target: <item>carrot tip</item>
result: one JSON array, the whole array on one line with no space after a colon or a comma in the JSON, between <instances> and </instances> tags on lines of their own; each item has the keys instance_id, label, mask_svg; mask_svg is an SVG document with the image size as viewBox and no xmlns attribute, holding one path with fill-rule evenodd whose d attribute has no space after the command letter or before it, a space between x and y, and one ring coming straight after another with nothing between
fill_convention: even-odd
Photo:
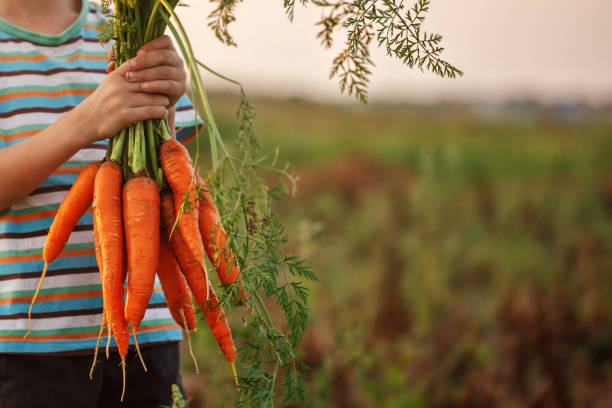
<instances>
[{"instance_id":1,"label":"carrot tip","mask_svg":"<svg viewBox=\"0 0 612 408\"><path fill-rule=\"evenodd\" d=\"M110 347L111 333L111 329L110 322L108 322L108 334L106 348L106 357L107 361L109 359Z\"/></svg>"},{"instance_id":2,"label":"carrot tip","mask_svg":"<svg viewBox=\"0 0 612 408\"><path fill-rule=\"evenodd\" d=\"M103 313L103 315L102 322L100 328L98 336L93 359L89 374L90 381L91 380L93 380L93 372L97 361L97 357L99 349L99 347L102 335L105 325L105 317Z\"/></svg>"},{"instance_id":3,"label":"carrot tip","mask_svg":"<svg viewBox=\"0 0 612 408\"><path fill-rule=\"evenodd\" d=\"M43 270L36 289L30 304L28 312L28 328L23 338L24 340L27 338L31 331L31 315L34 303L35 303L36 299L41 287L42 283L47 271L48 265L49 265L47 261L45 261L44 264Z\"/></svg>"},{"instance_id":4,"label":"carrot tip","mask_svg":"<svg viewBox=\"0 0 612 408\"><path fill-rule=\"evenodd\" d=\"M236 386L238 386L239 385L237 373L235 363L233 362L232 361L231 365L234 378Z\"/></svg>"},{"instance_id":5,"label":"carrot tip","mask_svg":"<svg viewBox=\"0 0 612 408\"><path fill-rule=\"evenodd\" d=\"M121 363L122 369L123 381L122 392L120 400L122 402L124 397L126 385L126 374L125 363L125 359L122 355L121 358Z\"/></svg>"},{"instance_id":6,"label":"carrot tip","mask_svg":"<svg viewBox=\"0 0 612 408\"><path fill-rule=\"evenodd\" d=\"M142 365L145 372L147 372L147 368L140 351L137 338L136 332L136 328L134 327L132 327L132 333L134 338L134 342L137 352L138 355Z\"/></svg>"},{"instance_id":7,"label":"carrot tip","mask_svg":"<svg viewBox=\"0 0 612 408\"><path fill-rule=\"evenodd\" d=\"M185 310L181 307L179 310L183 320L184 328L187 337L188 349L194 363L196 374L200 375L199 374L199 370L196 358L193 351L192 346L190 335L184 311Z\"/></svg>"}]
</instances>

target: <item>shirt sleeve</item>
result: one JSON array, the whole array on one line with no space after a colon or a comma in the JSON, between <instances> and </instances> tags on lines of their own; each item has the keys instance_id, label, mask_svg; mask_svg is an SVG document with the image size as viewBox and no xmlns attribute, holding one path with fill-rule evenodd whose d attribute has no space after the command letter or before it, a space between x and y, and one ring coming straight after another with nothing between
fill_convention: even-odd
<instances>
[{"instance_id":1,"label":"shirt sleeve","mask_svg":"<svg viewBox=\"0 0 612 408\"><path fill-rule=\"evenodd\" d=\"M179 99L176 105L175 124L176 134L177 140L184 144L188 143L191 140L197 135L197 131L203 126L203 121L195 111L189 99L185 95Z\"/></svg>"}]
</instances>

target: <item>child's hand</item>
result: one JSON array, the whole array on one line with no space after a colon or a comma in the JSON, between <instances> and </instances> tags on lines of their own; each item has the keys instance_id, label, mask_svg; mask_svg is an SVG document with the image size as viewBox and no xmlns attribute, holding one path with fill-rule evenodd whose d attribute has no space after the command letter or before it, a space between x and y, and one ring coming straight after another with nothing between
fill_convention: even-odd
<instances>
[{"instance_id":1,"label":"child's hand","mask_svg":"<svg viewBox=\"0 0 612 408\"><path fill-rule=\"evenodd\" d=\"M138 82L133 82L126 79L129 64L126 62L108 74L96 90L72 110L71 114L76 115L78 123L82 129L88 129L82 136L86 139L81 142L86 145L94 141L105 139L113 136L122 129L134 123L148 119L162 119L168 115L169 98L165 95L157 93L146 93L142 91L142 84Z\"/></svg>"},{"instance_id":2,"label":"child's hand","mask_svg":"<svg viewBox=\"0 0 612 408\"><path fill-rule=\"evenodd\" d=\"M149 93L158 93L166 95L170 101L170 106L174 106L180 97L184 95L187 89L186 78L186 74L183 66L183 62L176 51L169 36L164 35L153 40L141 47L137 52L137 56L128 61L129 65L129 69L126 75L126 79L131 82L137 82L141 83L141 91Z\"/></svg>"},{"instance_id":3,"label":"child's hand","mask_svg":"<svg viewBox=\"0 0 612 408\"><path fill-rule=\"evenodd\" d=\"M87 143L111 137L120 130L134 123L148 119L158 119L165 118L178 100L186 91L186 74L183 68L183 62L176 52L169 37L162 36L146 44L138 51L138 55L115 69L115 61L110 61L107 69L108 75L96 90L77 107L94 131L87 135Z\"/></svg>"}]
</instances>

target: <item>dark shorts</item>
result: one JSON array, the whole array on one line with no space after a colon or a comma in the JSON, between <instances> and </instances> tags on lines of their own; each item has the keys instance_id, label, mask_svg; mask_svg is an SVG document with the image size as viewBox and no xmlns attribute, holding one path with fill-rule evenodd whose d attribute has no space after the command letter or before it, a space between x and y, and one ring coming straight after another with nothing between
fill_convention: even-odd
<instances>
[{"instance_id":1,"label":"dark shorts","mask_svg":"<svg viewBox=\"0 0 612 408\"><path fill-rule=\"evenodd\" d=\"M106 360L104 348L99 351L97 364L93 373L93 380L88 379L93 356L41 356L0 354L0 408L106 408L115 407L144 408L155 408L161 405L171 405L171 385L177 384L183 389L179 373L179 351L178 342L140 348L148 371L145 373L135 351L130 349L126 361L126 389L123 403L120 402L122 383L121 363L117 351L111 352L109 360Z\"/></svg>"}]
</instances>

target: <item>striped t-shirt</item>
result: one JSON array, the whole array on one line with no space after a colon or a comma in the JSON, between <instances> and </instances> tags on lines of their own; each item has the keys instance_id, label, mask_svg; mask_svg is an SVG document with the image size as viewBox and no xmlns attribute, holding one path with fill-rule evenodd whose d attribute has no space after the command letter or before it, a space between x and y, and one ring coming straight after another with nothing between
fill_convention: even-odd
<instances>
[{"instance_id":1,"label":"striped t-shirt","mask_svg":"<svg viewBox=\"0 0 612 408\"><path fill-rule=\"evenodd\" d=\"M50 266L32 313L32 330L27 340L22 340L27 328L27 314L31 299L42 272L42 248L55 213L78 173L87 163L104 159L106 140L89 145L75 154L30 195L16 202L7 210L0 213L0 353L38 353L71 354L88 353L94 348L102 318L101 282L94 254L91 209L80 219L63 252ZM77 20L59 36L49 36L25 30L0 19L0 149L20 142L48 126L87 97L105 77L106 55L112 43L100 44L97 36L106 18L96 6L83 0L82 10ZM167 310L158 281L138 334L139 344L179 341L183 337ZM183 97L177 104L176 124L179 140L188 138L194 128L194 112L187 98Z\"/></svg>"}]
</instances>

